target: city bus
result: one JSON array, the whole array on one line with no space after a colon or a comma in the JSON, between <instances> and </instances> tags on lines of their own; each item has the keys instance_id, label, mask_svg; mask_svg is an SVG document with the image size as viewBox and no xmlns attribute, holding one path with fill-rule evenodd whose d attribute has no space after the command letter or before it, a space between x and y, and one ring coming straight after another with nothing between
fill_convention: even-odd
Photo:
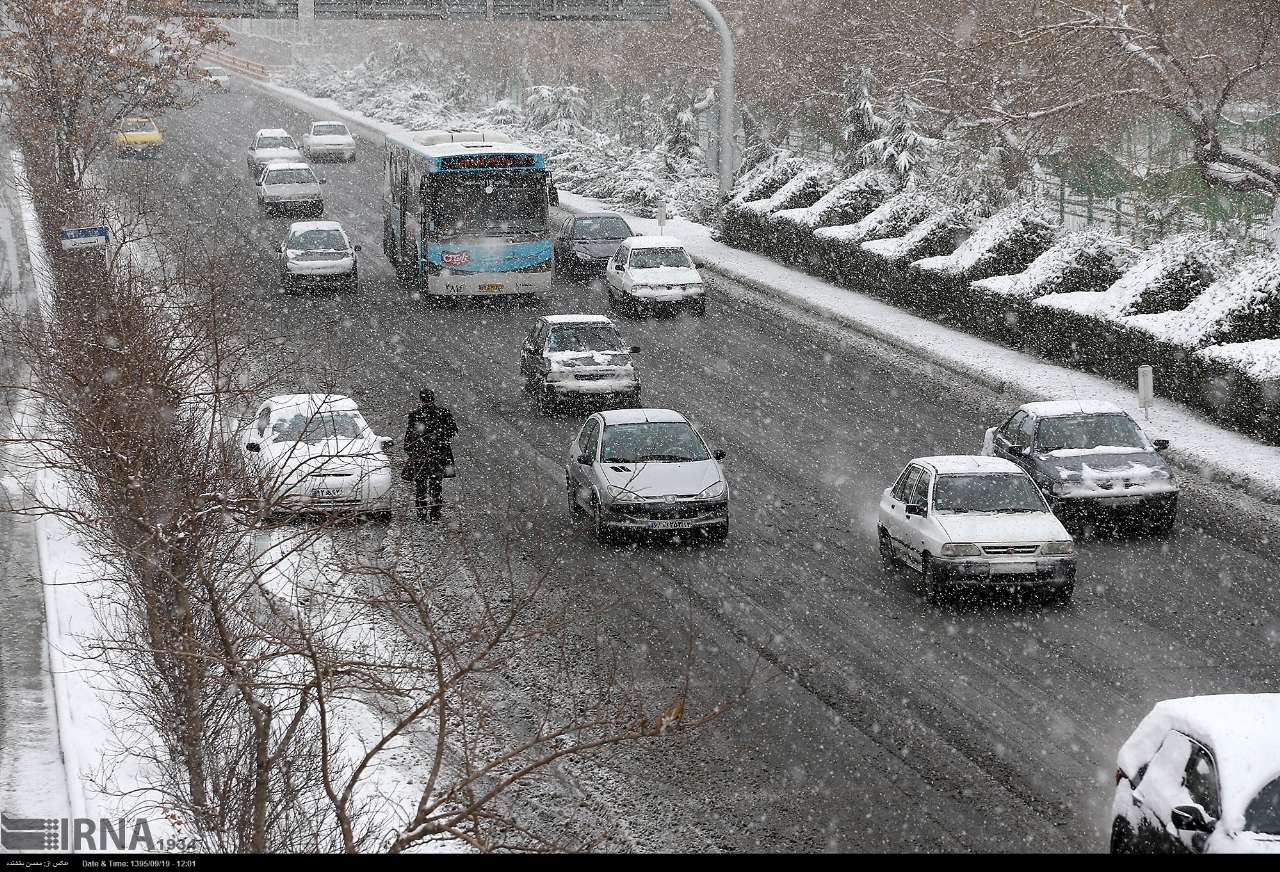
<instances>
[{"instance_id":1,"label":"city bus","mask_svg":"<svg viewBox=\"0 0 1280 872\"><path fill-rule=\"evenodd\" d=\"M383 249L401 277L430 296L533 295L551 288L552 248L548 219L549 179L543 154L497 132L431 130L388 134L383 145L385 170Z\"/></svg>"}]
</instances>

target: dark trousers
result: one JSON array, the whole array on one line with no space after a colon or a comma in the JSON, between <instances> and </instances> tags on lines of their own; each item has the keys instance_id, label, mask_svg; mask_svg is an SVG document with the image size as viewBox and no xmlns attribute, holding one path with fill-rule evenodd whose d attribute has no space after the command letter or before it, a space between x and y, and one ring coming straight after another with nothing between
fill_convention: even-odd
<instances>
[{"instance_id":1,"label":"dark trousers","mask_svg":"<svg viewBox=\"0 0 1280 872\"><path fill-rule=\"evenodd\" d=\"M442 477L437 474L424 473L419 475L415 480L415 505L419 512L429 508L432 518L438 518L441 512L442 502Z\"/></svg>"}]
</instances>

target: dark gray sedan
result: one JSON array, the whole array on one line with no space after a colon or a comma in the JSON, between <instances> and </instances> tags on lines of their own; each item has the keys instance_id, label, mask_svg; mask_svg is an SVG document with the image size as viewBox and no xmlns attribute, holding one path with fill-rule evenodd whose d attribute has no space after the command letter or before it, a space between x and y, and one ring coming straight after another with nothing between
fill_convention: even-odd
<instances>
[{"instance_id":1,"label":"dark gray sedan","mask_svg":"<svg viewBox=\"0 0 1280 872\"><path fill-rule=\"evenodd\" d=\"M599 212L574 216L567 219L557 228L554 243L555 270L561 276L567 278L580 278L602 274L605 265L622 241L635 234L622 217L614 213Z\"/></svg>"}]
</instances>

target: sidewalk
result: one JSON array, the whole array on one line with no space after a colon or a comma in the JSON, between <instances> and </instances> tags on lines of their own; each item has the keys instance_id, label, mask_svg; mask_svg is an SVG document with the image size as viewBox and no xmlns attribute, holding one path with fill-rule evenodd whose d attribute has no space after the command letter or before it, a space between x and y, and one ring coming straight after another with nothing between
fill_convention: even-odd
<instances>
[{"instance_id":1,"label":"sidewalk","mask_svg":"<svg viewBox=\"0 0 1280 872\"><path fill-rule=\"evenodd\" d=\"M1170 439L1169 459L1186 471L1226 483L1268 503L1280 503L1280 449L1212 424L1183 405L1157 398L1147 421L1137 407L1136 385L1126 386L1042 360L922 318L872 298L822 281L759 255L739 250L713 240L711 227L676 218L666 223L666 232L680 238L700 266L939 365L991 387L1039 400L1106 400L1129 411L1151 436ZM355 133L379 142L383 135L403 128L345 109L334 100L317 98L272 83L252 81L252 85L319 117L341 118ZM597 200L561 192L560 206L572 210L618 210ZM656 233L657 221L621 213L639 233ZM1160 362L1153 362L1158 380Z\"/></svg>"}]
</instances>

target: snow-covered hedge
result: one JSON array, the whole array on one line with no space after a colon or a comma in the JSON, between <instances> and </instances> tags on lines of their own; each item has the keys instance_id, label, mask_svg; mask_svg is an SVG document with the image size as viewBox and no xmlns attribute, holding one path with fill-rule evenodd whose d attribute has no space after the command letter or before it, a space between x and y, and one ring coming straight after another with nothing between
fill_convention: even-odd
<instances>
[{"instance_id":1,"label":"snow-covered hedge","mask_svg":"<svg viewBox=\"0 0 1280 872\"><path fill-rule=\"evenodd\" d=\"M774 211L807 207L812 205L826 193L838 182L839 174L835 167L824 162L816 162L808 165L772 194L765 198L743 202L741 207L744 211L757 215L765 215Z\"/></svg>"},{"instance_id":2,"label":"snow-covered hedge","mask_svg":"<svg viewBox=\"0 0 1280 872\"><path fill-rule=\"evenodd\" d=\"M1136 250L1126 242L1096 230L1087 229L1067 233L1038 257L1022 273L989 277L972 282L972 287L981 291L1026 299L1037 299L1037 304L1056 305L1047 301L1086 296L1101 296L1101 289L1108 287L1120 277L1136 255ZM1071 308L1068 304L1059 308Z\"/></svg>"},{"instance_id":3,"label":"snow-covered hedge","mask_svg":"<svg viewBox=\"0 0 1280 872\"><path fill-rule=\"evenodd\" d=\"M938 204L927 195L917 190L909 189L891 197L864 217L853 224L822 227L815 230L814 237L823 242L842 244L856 244L864 241L903 235L938 208Z\"/></svg>"},{"instance_id":4,"label":"snow-covered hedge","mask_svg":"<svg viewBox=\"0 0 1280 872\"><path fill-rule=\"evenodd\" d=\"M867 253L891 263L907 262L928 256L933 252L948 250L954 247L957 239L966 229L963 219L958 210L944 208L933 212L915 225L903 236L870 240L861 243L861 249Z\"/></svg>"},{"instance_id":5,"label":"snow-covered hedge","mask_svg":"<svg viewBox=\"0 0 1280 872\"><path fill-rule=\"evenodd\" d=\"M911 265L924 272L973 279L1012 272L1027 266L1052 245L1058 225L1039 205L1027 202L1018 202L1007 207L980 224L970 237L953 252L918 260Z\"/></svg>"},{"instance_id":6,"label":"snow-covered hedge","mask_svg":"<svg viewBox=\"0 0 1280 872\"><path fill-rule=\"evenodd\" d=\"M1209 345L1243 342L1280 336L1280 259L1272 255L1258 255L1245 260L1234 270L1211 285L1182 310L1130 316L1122 320L1124 324L1169 344L1193 348Z\"/></svg>"},{"instance_id":7,"label":"snow-covered hedge","mask_svg":"<svg viewBox=\"0 0 1280 872\"><path fill-rule=\"evenodd\" d=\"M897 177L879 168L865 168L837 184L812 205L804 208L784 209L773 213L767 217L772 222L806 228L817 228L860 220L897 191L901 184Z\"/></svg>"},{"instance_id":8,"label":"snow-covered hedge","mask_svg":"<svg viewBox=\"0 0 1280 872\"><path fill-rule=\"evenodd\" d=\"M1280 339L1269 338L1242 342L1214 345L1197 351L1197 355L1209 360L1223 364L1259 382L1280 382Z\"/></svg>"},{"instance_id":9,"label":"snow-covered hedge","mask_svg":"<svg viewBox=\"0 0 1280 872\"><path fill-rule=\"evenodd\" d=\"M809 167L809 161L784 151L779 151L743 174L731 192L729 203L731 209L750 201L760 200L770 197L790 181Z\"/></svg>"}]
</instances>

